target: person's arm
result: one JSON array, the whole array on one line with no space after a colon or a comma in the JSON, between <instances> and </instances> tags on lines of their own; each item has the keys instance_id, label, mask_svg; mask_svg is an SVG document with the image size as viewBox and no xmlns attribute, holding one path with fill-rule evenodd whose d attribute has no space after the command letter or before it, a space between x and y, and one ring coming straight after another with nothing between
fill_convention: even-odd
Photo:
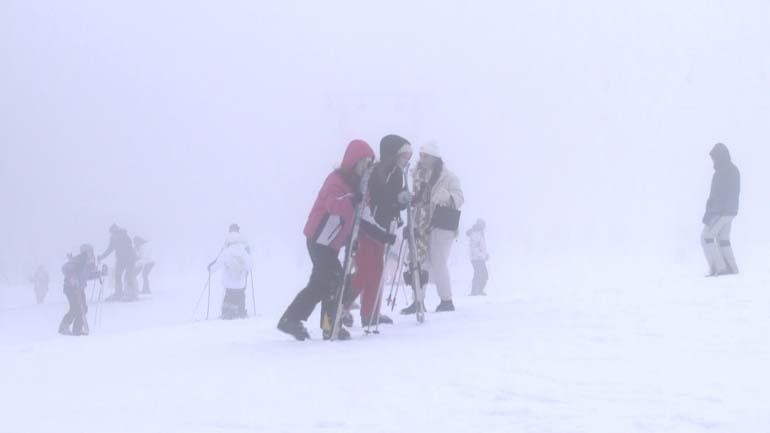
<instances>
[{"instance_id":1,"label":"person's arm","mask_svg":"<svg viewBox=\"0 0 770 433\"><path fill-rule=\"evenodd\" d=\"M355 194L348 191L339 178L329 177L322 189L323 193L322 202L324 207L329 214L341 216L348 219L354 212L353 198Z\"/></svg>"},{"instance_id":2,"label":"person's arm","mask_svg":"<svg viewBox=\"0 0 770 433\"><path fill-rule=\"evenodd\" d=\"M464 195L459 178L452 174L448 189L451 197L454 202L455 208L459 209L463 206L464 202Z\"/></svg>"},{"instance_id":3,"label":"person's arm","mask_svg":"<svg viewBox=\"0 0 770 433\"><path fill-rule=\"evenodd\" d=\"M99 261L100 261L106 258L115 251L115 244L114 237L111 237L110 240L107 250L98 256Z\"/></svg>"},{"instance_id":4,"label":"person's arm","mask_svg":"<svg viewBox=\"0 0 770 433\"><path fill-rule=\"evenodd\" d=\"M725 177L721 171L716 171L713 176L709 197L706 206L706 211L703 218L703 223L707 225L713 224L714 220L720 216L726 199L725 192Z\"/></svg>"}]
</instances>

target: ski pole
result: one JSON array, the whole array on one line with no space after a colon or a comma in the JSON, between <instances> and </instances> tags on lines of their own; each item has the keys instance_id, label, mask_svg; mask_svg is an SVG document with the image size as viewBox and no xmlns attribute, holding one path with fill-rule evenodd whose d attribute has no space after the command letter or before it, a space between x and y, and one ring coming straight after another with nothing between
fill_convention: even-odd
<instances>
[{"instance_id":1,"label":"ski pole","mask_svg":"<svg viewBox=\"0 0 770 433\"><path fill-rule=\"evenodd\" d=\"M207 301L207 306L206 319L208 322L209 318L210 306L211 290L211 286L210 282L211 278L211 274L209 271L207 283L208 292Z\"/></svg>"},{"instance_id":2,"label":"ski pole","mask_svg":"<svg viewBox=\"0 0 770 433\"><path fill-rule=\"evenodd\" d=\"M204 295L205 294L208 287L208 283L206 284L205 284L203 289L200 294L198 300L195 305L195 307L192 314L194 320Z\"/></svg>"},{"instance_id":3,"label":"ski pole","mask_svg":"<svg viewBox=\"0 0 770 433\"><path fill-rule=\"evenodd\" d=\"M252 292L253 313L254 317L256 317L256 306L255 289L253 279L253 274L251 271L249 274Z\"/></svg>"}]
</instances>

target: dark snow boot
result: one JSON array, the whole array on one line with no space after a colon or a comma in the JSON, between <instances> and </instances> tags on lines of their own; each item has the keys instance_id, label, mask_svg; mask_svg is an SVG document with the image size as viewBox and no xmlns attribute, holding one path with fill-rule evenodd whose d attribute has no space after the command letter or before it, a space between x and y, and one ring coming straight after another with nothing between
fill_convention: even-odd
<instances>
[{"instance_id":1,"label":"dark snow boot","mask_svg":"<svg viewBox=\"0 0 770 433\"><path fill-rule=\"evenodd\" d=\"M401 310L401 314L403 315L407 315L416 314L417 312L417 304L418 303L414 302L410 306L406 308ZM422 307L422 312L426 312L424 305Z\"/></svg>"},{"instance_id":2,"label":"dark snow boot","mask_svg":"<svg viewBox=\"0 0 770 433\"><path fill-rule=\"evenodd\" d=\"M441 301L436 310L436 312L448 312L455 311L455 308L452 301L448 301Z\"/></svg>"},{"instance_id":3,"label":"dark snow boot","mask_svg":"<svg viewBox=\"0 0 770 433\"><path fill-rule=\"evenodd\" d=\"M304 326L301 321L293 321L286 318L282 318L277 325L277 329L283 332L292 336L299 341L303 341L311 338L308 332Z\"/></svg>"},{"instance_id":4,"label":"dark snow boot","mask_svg":"<svg viewBox=\"0 0 770 433\"><path fill-rule=\"evenodd\" d=\"M352 339L351 335L347 329L346 329L342 326L341 325L338 331L337 340L341 341L345 341L350 340ZM323 336L324 340L330 340L331 338L331 331L328 332L324 331L324 335Z\"/></svg>"}]
</instances>

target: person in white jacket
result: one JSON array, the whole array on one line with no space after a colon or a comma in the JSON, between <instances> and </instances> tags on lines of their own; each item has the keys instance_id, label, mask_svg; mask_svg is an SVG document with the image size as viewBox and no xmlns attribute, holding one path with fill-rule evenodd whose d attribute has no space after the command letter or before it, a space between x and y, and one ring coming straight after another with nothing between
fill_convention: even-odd
<instances>
[{"instance_id":1,"label":"person in white jacket","mask_svg":"<svg viewBox=\"0 0 770 433\"><path fill-rule=\"evenodd\" d=\"M479 219L471 229L467 233L470 243L470 256L472 265L474 269L474 274L472 282L472 287L471 296L486 295L485 289L488 279L488 271L486 263L489 259L489 256L486 244L485 235L485 220Z\"/></svg>"},{"instance_id":2,"label":"person in white jacket","mask_svg":"<svg viewBox=\"0 0 770 433\"><path fill-rule=\"evenodd\" d=\"M225 290L225 296L223 301L221 318L227 320L247 317L248 313L245 304L245 294L248 282L248 278L252 268L252 263L249 245L240 232L238 225L232 224L223 248L218 257L208 267L210 273L222 270L222 283Z\"/></svg>"},{"instance_id":3,"label":"person in white jacket","mask_svg":"<svg viewBox=\"0 0 770 433\"><path fill-rule=\"evenodd\" d=\"M142 294L151 294L149 276L155 265L155 263L152 257L150 249L146 240L139 236L135 236L133 240L137 258L136 269L137 278L140 274L142 275L143 285Z\"/></svg>"},{"instance_id":4,"label":"person in white jacket","mask_svg":"<svg viewBox=\"0 0 770 433\"><path fill-rule=\"evenodd\" d=\"M419 164L413 172L415 195L412 203L414 210L416 245L416 254L421 267L427 264L430 270L428 279L435 284L441 301L435 312L455 311L452 294L451 279L448 264L452 246L458 235L459 212L464 203L464 194L458 177L448 170L436 142L429 142L421 147ZM442 210L445 217L448 212L456 212L458 219L450 221L436 217ZM417 312L416 302L402 310L401 314L413 314Z\"/></svg>"}]
</instances>

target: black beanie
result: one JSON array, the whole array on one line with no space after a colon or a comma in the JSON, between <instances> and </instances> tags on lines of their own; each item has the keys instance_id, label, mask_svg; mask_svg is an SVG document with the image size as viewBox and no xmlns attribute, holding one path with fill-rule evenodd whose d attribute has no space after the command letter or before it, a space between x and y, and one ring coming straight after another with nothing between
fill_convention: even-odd
<instances>
[{"instance_id":1,"label":"black beanie","mask_svg":"<svg viewBox=\"0 0 770 433\"><path fill-rule=\"evenodd\" d=\"M410 143L407 140L400 136L391 134L383 137L380 143L380 160L387 163L393 162L397 159L398 151L405 145Z\"/></svg>"}]
</instances>

